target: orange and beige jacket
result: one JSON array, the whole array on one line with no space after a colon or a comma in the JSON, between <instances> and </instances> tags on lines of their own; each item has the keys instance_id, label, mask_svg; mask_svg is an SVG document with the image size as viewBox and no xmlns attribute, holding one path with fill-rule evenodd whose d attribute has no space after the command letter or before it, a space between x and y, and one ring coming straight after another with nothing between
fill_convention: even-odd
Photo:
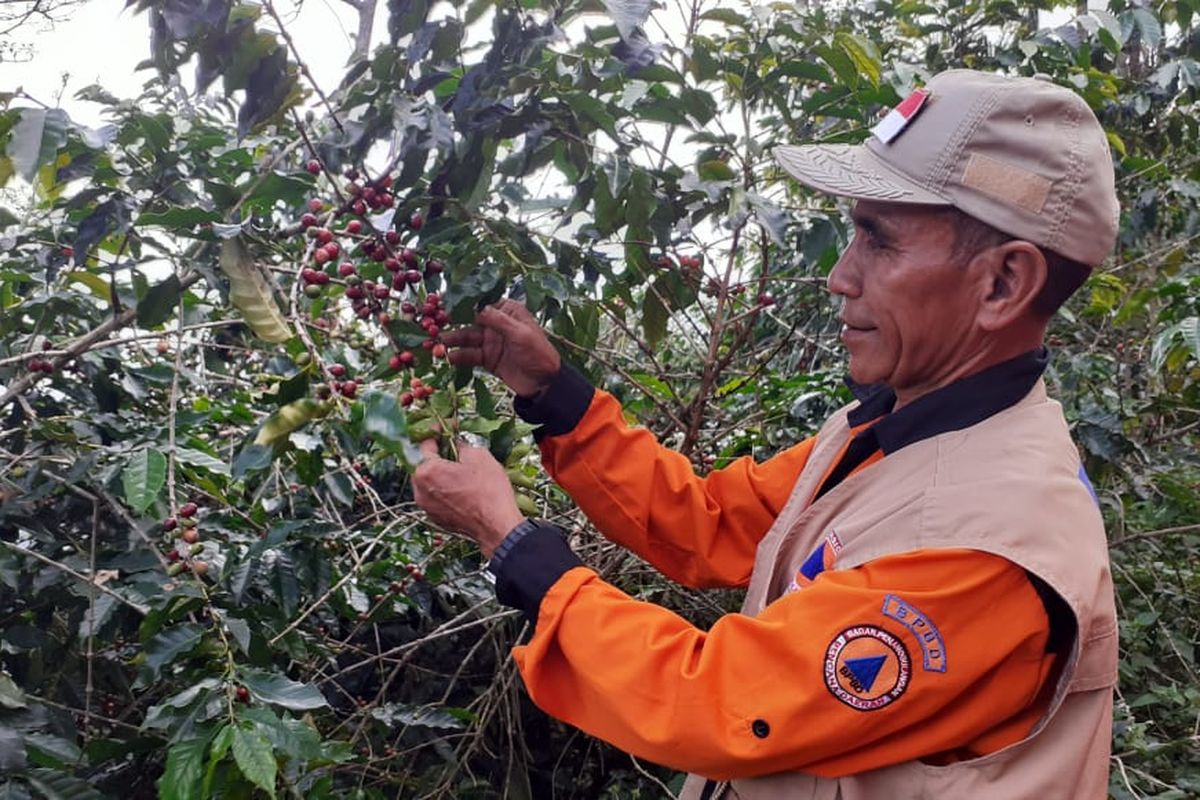
<instances>
[{"instance_id":1,"label":"orange and beige jacket","mask_svg":"<svg viewBox=\"0 0 1200 800\"><path fill-rule=\"evenodd\" d=\"M759 465L746 458L700 479L683 458L658 445L647 431L626 426L615 398L596 390L571 430L540 438L544 464L606 536L637 552L666 575L689 586L747 586L743 613L726 615L705 632L666 609L621 593L567 553L546 557L562 540L541 530L514 549L497 584L502 600L523 607L537 621L533 639L513 652L531 697L544 710L637 756L693 773L683 798L1092 798L1105 796L1116 653L1115 618L1102 522L1061 413L1038 379L1022 400L980 422L871 456L813 501L855 432L873 423L849 424L849 407L834 414L816 436ZM1056 643L1046 608L1065 607L1069 639Z\"/></svg>"}]
</instances>

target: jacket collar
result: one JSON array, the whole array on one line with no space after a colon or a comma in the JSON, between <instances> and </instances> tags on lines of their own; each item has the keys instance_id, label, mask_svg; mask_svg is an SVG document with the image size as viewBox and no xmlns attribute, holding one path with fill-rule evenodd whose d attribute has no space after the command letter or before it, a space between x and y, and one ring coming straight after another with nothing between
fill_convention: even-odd
<instances>
[{"instance_id":1,"label":"jacket collar","mask_svg":"<svg viewBox=\"0 0 1200 800\"><path fill-rule=\"evenodd\" d=\"M892 413L897 398L893 390L882 384L866 385L856 384L847 377L846 382L860 404L849 412L847 419L850 425L856 427L875 419L880 420L858 435L872 435L886 456L906 446L940 434L970 427L1014 405L1029 393L1043 373L1049 361L1049 350L1041 347L962 379L925 395Z\"/></svg>"}]
</instances>

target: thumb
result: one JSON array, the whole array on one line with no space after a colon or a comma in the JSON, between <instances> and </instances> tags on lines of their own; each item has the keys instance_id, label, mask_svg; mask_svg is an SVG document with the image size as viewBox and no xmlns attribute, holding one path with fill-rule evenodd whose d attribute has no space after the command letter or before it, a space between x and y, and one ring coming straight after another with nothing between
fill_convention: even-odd
<instances>
[{"instance_id":1,"label":"thumb","mask_svg":"<svg viewBox=\"0 0 1200 800\"><path fill-rule=\"evenodd\" d=\"M418 447L423 457L423 461L440 459L437 436L423 440L419 443Z\"/></svg>"}]
</instances>

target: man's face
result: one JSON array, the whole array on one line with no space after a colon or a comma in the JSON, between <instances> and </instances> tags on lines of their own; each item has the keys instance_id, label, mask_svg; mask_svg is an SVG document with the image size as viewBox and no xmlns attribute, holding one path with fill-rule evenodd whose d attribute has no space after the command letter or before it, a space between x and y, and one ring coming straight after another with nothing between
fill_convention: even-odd
<instances>
[{"instance_id":1,"label":"man's face","mask_svg":"<svg viewBox=\"0 0 1200 800\"><path fill-rule=\"evenodd\" d=\"M978 277L973 277L956 256L953 216L931 207L858 200L852 213L856 234L827 279L830 292L844 298L842 338L849 352L851 377L862 384L883 383L894 389L903 403L952 381L968 368L978 332L973 323L983 295Z\"/></svg>"}]
</instances>

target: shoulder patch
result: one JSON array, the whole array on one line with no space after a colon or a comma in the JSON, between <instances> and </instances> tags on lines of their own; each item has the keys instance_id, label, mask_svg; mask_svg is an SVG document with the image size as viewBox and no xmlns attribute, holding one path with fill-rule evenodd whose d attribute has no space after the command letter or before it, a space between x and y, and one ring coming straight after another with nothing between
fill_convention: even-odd
<instances>
[{"instance_id":1,"label":"shoulder patch","mask_svg":"<svg viewBox=\"0 0 1200 800\"><path fill-rule=\"evenodd\" d=\"M927 616L914 606L894 595L889 594L885 597L882 612L886 616L902 624L914 635L923 654L923 668L927 671L945 673L947 668L946 650L943 638L937 628Z\"/></svg>"},{"instance_id":2,"label":"shoulder patch","mask_svg":"<svg viewBox=\"0 0 1200 800\"><path fill-rule=\"evenodd\" d=\"M869 624L847 628L831 641L827 649L824 666L824 679L826 687L840 702L861 711L877 710L891 704L907 690L911 676L911 662L907 649L899 639L881 628Z\"/></svg>"},{"instance_id":3,"label":"shoulder patch","mask_svg":"<svg viewBox=\"0 0 1200 800\"><path fill-rule=\"evenodd\" d=\"M823 572L833 567L842 548L842 543L835 530L831 529L825 540L807 557L783 592L784 596L807 587Z\"/></svg>"}]
</instances>

